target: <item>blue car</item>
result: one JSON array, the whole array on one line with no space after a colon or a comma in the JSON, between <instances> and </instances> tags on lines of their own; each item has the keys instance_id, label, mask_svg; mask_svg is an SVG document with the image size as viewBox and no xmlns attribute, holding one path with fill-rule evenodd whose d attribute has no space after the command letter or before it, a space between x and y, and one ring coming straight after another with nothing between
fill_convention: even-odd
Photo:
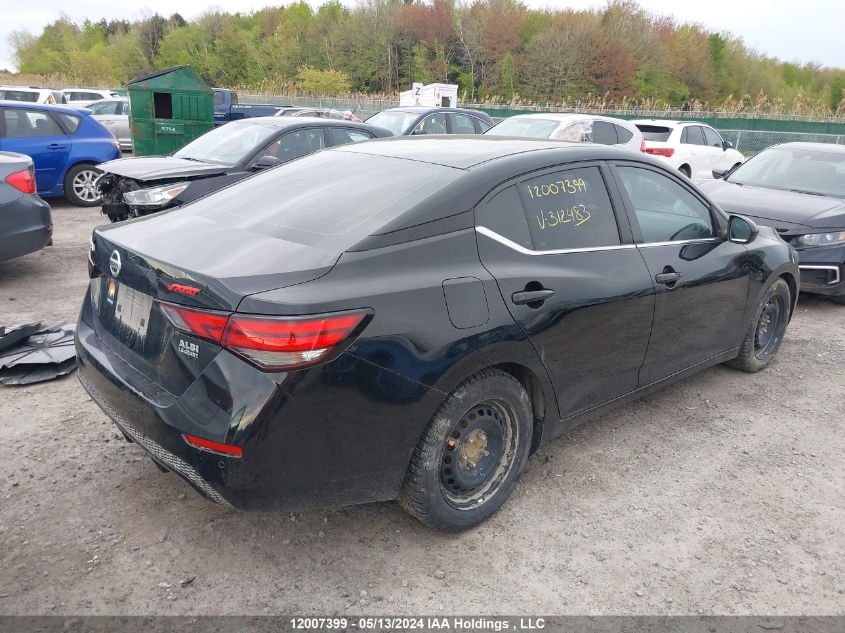
<instances>
[{"instance_id":1,"label":"blue car","mask_svg":"<svg viewBox=\"0 0 845 633\"><path fill-rule=\"evenodd\" d=\"M95 165L121 157L118 142L110 132L92 117L89 111L62 106L0 100L0 151L16 152L30 156L34 160L38 195L43 197L64 196L73 204L80 206L96 206L100 201L100 194L95 182L100 173Z\"/></svg>"}]
</instances>

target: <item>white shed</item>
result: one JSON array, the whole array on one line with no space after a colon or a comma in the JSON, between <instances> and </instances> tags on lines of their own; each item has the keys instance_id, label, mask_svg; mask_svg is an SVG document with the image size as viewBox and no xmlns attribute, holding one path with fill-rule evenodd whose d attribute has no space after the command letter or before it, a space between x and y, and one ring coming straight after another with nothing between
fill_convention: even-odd
<instances>
[{"instance_id":1,"label":"white shed","mask_svg":"<svg viewBox=\"0 0 845 633\"><path fill-rule=\"evenodd\" d=\"M458 85L452 84L435 83L426 85L419 83L414 83L411 90L400 93L400 107L416 106L433 107L458 107Z\"/></svg>"}]
</instances>

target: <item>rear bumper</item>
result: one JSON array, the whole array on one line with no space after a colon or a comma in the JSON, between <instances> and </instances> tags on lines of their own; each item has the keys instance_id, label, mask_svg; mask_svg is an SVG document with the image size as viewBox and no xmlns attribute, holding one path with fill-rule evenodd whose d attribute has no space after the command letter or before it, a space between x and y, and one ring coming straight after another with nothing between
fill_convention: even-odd
<instances>
[{"instance_id":1,"label":"rear bumper","mask_svg":"<svg viewBox=\"0 0 845 633\"><path fill-rule=\"evenodd\" d=\"M52 238L52 224L50 208L47 202L37 196L31 195L25 195L18 199L5 205L0 205L0 261L5 261L38 251L49 244Z\"/></svg>"},{"instance_id":2,"label":"rear bumper","mask_svg":"<svg viewBox=\"0 0 845 633\"><path fill-rule=\"evenodd\" d=\"M286 374L264 374L224 350L181 395L175 396L157 389L106 346L86 318L85 308L76 332L79 378L91 397L125 434L147 452L158 464L180 476L206 498L244 510L299 510L395 499L413 450L430 415L429 388L345 353L329 364ZM239 458L204 451L186 443L183 432L241 447L244 455Z\"/></svg>"}]
</instances>

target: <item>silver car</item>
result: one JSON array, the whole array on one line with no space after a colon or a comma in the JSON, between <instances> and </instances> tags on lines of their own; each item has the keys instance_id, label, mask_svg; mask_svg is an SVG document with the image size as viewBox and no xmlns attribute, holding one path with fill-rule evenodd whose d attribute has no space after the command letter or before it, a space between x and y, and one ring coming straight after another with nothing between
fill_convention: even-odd
<instances>
[{"instance_id":1,"label":"silver car","mask_svg":"<svg viewBox=\"0 0 845 633\"><path fill-rule=\"evenodd\" d=\"M638 151L644 151L643 135L637 127L625 120L597 115L572 113L537 113L513 116L503 120L485 132L486 135L523 137L597 143L607 145L615 145Z\"/></svg>"},{"instance_id":2,"label":"silver car","mask_svg":"<svg viewBox=\"0 0 845 633\"><path fill-rule=\"evenodd\" d=\"M131 131L129 122L130 106L128 98L124 97L113 97L115 98L103 99L88 103L84 107L91 111L94 118L106 127L115 137L118 141L121 151L132 151Z\"/></svg>"}]
</instances>

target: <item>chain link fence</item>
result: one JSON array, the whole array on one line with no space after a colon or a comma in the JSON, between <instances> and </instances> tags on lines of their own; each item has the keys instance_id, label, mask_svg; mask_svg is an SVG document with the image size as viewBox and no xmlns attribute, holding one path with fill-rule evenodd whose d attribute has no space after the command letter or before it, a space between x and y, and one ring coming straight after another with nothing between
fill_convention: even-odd
<instances>
[{"instance_id":1,"label":"chain link fence","mask_svg":"<svg viewBox=\"0 0 845 633\"><path fill-rule=\"evenodd\" d=\"M790 142L806 142L840 144L845 144L845 135L773 131L747 130L736 130L718 129L724 140L731 142L737 150L748 158L773 145Z\"/></svg>"}]
</instances>

